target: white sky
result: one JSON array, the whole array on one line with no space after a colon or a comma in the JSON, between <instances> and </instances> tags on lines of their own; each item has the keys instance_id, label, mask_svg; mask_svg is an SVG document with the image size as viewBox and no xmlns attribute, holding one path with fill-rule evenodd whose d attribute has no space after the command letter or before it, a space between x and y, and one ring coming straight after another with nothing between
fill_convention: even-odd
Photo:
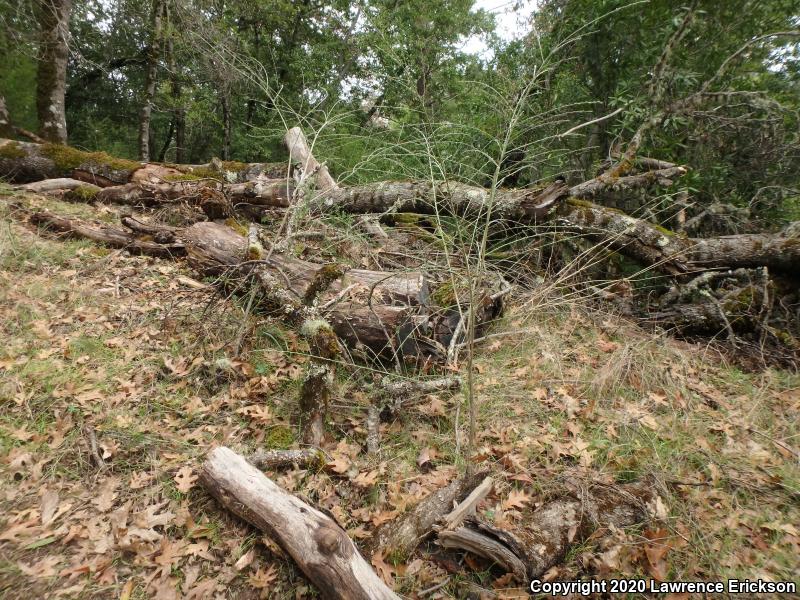
<instances>
[{"instance_id":1,"label":"white sky","mask_svg":"<svg viewBox=\"0 0 800 600\"><path fill-rule=\"evenodd\" d=\"M475 0L473 10L483 9L495 15L496 33L502 40L507 42L522 37L528 30L527 24L537 5L537 0ZM491 59L491 54L484 40L479 36L471 36L465 40L463 47L464 51L471 54L476 54L486 59Z\"/></svg>"}]
</instances>

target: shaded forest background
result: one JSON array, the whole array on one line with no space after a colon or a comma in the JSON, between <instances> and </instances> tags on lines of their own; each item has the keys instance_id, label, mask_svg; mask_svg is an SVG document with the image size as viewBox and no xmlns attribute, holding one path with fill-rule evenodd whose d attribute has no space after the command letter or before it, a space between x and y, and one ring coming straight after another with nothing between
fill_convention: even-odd
<instances>
[{"instance_id":1,"label":"shaded forest background","mask_svg":"<svg viewBox=\"0 0 800 600\"><path fill-rule=\"evenodd\" d=\"M149 160L200 164L215 156L225 160L268 161L283 159L282 134L296 121L317 134L315 153L325 159L335 177L347 184L404 177L428 177L434 167L438 175L487 186L500 163L500 185L521 187L562 175L570 182L589 180L648 116L712 82L702 103L663 119L647 136L643 153L692 168L688 175L655 202L649 197L646 217L667 224L680 207L703 217L696 225L720 234L772 227L800 218L798 195L800 172L800 54L795 38L783 35L756 37L797 29L797 5L790 0L676 3L670 1L544 0L532 14L519 13L526 24L519 39L508 42L498 35L492 12L473 9L471 0L272 1L156 0L152 2L77 0L70 7L65 109L69 145L131 158L143 158L139 140L144 106L153 106L147 134ZM36 83L41 23L51 3L4 0L0 5L0 88L13 124L37 130ZM666 65L658 63L689 7L693 13ZM478 55L466 51L477 35L488 49ZM562 135L594 118L602 120ZM636 211L628 197L621 208ZM709 214L707 207L725 205Z\"/></svg>"}]
</instances>

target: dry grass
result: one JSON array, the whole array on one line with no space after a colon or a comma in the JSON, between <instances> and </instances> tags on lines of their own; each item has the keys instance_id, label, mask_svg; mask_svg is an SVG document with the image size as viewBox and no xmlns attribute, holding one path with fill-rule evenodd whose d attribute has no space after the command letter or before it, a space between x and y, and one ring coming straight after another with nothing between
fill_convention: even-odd
<instances>
[{"instance_id":1,"label":"dry grass","mask_svg":"<svg viewBox=\"0 0 800 600\"><path fill-rule=\"evenodd\" d=\"M134 598L158 597L313 598L313 591L273 543L220 509L193 481L195 469L211 445L224 443L242 451L295 444L297 385L305 360L303 343L278 324L182 282L193 274L182 264L129 256L85 243L42 236L20 224L6 192L0 230L0 325L6 343L0 353L0 593L3 597ZM555 300L553 296L514 300L526 309L511 312L492 332L513 332L478 345L479 456L500 482L481 510L500 519L502 502L511 490L524 490L535 504L580 480L651 480L665 502L669 579L747 578L796 579L800 483L796 453L800 378L780 370L748 375L720 362L701 348L648 335L614 317ZM363 450L365 408L371 400L371 373L341 368L326 445L332 464L321 471L292 470L274 475L280 484L331 511L356 539L455 476L464 466L465 412L461 395L423 397L383 428L381 455L367 458ZM643 531L633 530L589 541L573 550L555 576L650 574ZM406 594L438 584L447 576L434 548L424 548L413 557L392 557L396 589ZM114 220L113 211L47 201L52 209ZM462 569L490 588L500 574L475 563ZM106 465L101 471L92 457L85 426L93 427ZM459 574L431 597L458 597ZM15 198L26 205L43 205L44 199ZM235 343L243 329L247 335L240 355Z\"/></svg>"}]
</instances>

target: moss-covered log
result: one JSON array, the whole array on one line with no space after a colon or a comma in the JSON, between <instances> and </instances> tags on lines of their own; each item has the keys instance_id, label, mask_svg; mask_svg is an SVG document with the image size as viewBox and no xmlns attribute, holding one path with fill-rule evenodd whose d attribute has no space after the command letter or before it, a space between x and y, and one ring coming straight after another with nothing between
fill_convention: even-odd
<instances>
[{"instance_id":1,"label":"moss-covered log","mask_svg":"<svg viewBox=\"0 0 800 600\"><path fill-rule=\"evenodd\" d=\"M775 271L800 273L800 239L796 227L789 227L779 233L745 234L707 238L687 238L641 219L637 219L619 211L607 208L582 200L570 198L557 211L562 224L585 234L608 246L657 269L675 275L711 269L766 266Z\"/></svg>"},{"instance_id":2,"label":"moss-covered log","mask_svg":"<svg viewBox=\"0 0 800 600\"><path fill-rule=\"evenodd\" d=\"M146 163L111 156L104 152L89 152L59 144L25 142L0 138L0 177L14 183L27 183L46 179L68 177L105 187L121 185L134 181L196 181L210 180L234 184L263 179L286 179L290 172L289 163L246 163L214 160L207 164L197 165L186 165ZM18 133L15 128L11 128L11 133ZM9 133L9 123L4 129Z\"/></svg>"}]
</instances>

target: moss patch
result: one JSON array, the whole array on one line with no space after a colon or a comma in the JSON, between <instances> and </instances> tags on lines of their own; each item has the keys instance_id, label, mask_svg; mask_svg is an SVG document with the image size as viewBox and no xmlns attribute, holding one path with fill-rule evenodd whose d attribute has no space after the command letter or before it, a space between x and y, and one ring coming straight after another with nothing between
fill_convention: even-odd
<instances>
[{"instance_id":1,"label":"moss patch","mask_svg":"<svg viewBox=\"0 0 800 600\"><path fill-rule=\"evenodd\" d=\"M204 178L200 176L193 173L182 173L180 174L166 175L164 178L165 181L194 181L204 179Z\"/></svg>"},{"instance_id":2,"label":"moss patch","mask_svg":"<svg viewBox=\"0 0 800 600\"><path fill-rule=\"evenodd\" d=\"M58 169L66 171L76 168L82 165L93 164L102 165L114 170L124 170L133 171L140 168L141 164L135 161L113 157L104 152L84 152L71 147L57 144L45 144L41 146L41 153L45 156L53 161Z\"/></svg>"},{"instance_id":3,"label":"moss patch","mask_svg":"<svg viewBox=\"0 0 800 600\"><path fill-rule=\"evenodd\" d=\"M0 158L13 159L23 158L27 155L18 142L12 141L8 143L0 146Z\"/></svg>"},{"instance_id":4,"label":"moss patch","mask_svg":"<svg viewBox=\"0 0 800 600\"><path fill-rule=\"evenodd\" d=\"M99 190L94 187L90 186L79 186L70 191L70 196L78 200L85 201L89 201L95 198Z\"/></svg>"},{"instance_id":5,"label":"moss patch","mask_svg":"<svg viewBox=\"0 0 800 600\"><path fill-rule=\"evenodd\" d=\"M292 431L288 427L282 426L276 426L270 430L265 439L265 445L267 449L288 449L295 443L295 437Z\"/></svg>"}]
</instances>

